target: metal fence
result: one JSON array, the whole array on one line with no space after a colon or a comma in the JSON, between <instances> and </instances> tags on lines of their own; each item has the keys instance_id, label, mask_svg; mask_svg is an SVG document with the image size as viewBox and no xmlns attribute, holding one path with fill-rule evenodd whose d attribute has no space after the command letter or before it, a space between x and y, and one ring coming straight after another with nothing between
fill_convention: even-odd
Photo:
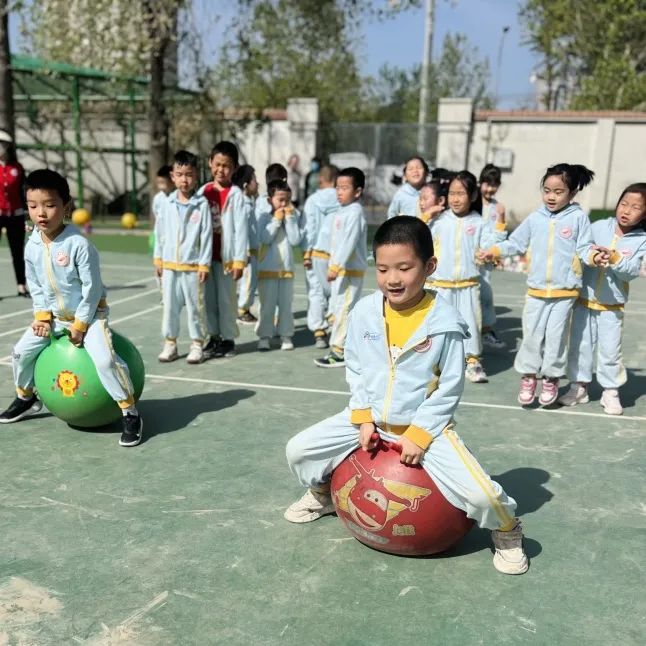
<instances>
[{"instance_id":1,"label":"metal fence","mask_svg":"<svg viewBox=\"0 0 646 646\"><path fill-rule=\"evenodd\" d=\"M370 221L374 223L381 222L385 217L386 209L398 187L406 160L411 157L418 154L418 144L420 133L418 125L411 123L332 123L320 125L318 147L322 156L337 166L356 166L366 173L366 186L364 202L366 213ZM437 123L424 125L422 136L425 143L423 155L431 167L435 164L437 146Z\"/></svg>"}]
</instances>

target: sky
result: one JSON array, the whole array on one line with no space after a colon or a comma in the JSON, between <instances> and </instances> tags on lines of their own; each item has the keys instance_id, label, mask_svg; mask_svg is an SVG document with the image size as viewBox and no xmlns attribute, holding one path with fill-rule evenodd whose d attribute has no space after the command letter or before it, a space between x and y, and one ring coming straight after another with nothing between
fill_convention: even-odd
<instances>
[{"instance_id":1,"label":"sky","mask_svg":"<svg viewBox=\"0 0 646 646\"><path fill-rule=\"evenodd\" d=\"M519 0L436 0L433 57L439 56L443 39L449 33L465 33L481 55L489 59L491 74L491 93L495 93L496 77L496 65L503 27L511 27L505 38L499 77L499 108L506 109L531 106L535 95L533 86L529 79L537 62L535 55L522 43L522 29L518 17ZM394 18L380 22L376 20L364 21L360 29L362 42L358 50L358 58L362 73L372 76L383 64L408 68L421 61L423 53L424 27L424 7L401 12ZM231 12L231 3L226 0L193 0L195 23L203 36L204 54L207 61L215 61ZM17 20L10 18L10 31L13 44L18 43ZM376 4L385 4L385 0L377 0ZM215 17L220 12L220 19Z\"/></svg>"}]
</instances>

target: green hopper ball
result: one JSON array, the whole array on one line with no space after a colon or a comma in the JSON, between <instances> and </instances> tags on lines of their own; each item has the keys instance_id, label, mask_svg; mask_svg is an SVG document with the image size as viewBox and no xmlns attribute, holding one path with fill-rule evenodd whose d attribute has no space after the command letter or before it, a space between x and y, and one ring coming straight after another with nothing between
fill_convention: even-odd
<instances>
[{"instance_id":1,"label":"green hopper ball","mask_svg":"<svg viewBox=\"0 0 646 646\"><path fill-rule=\"evenodd\" d=\"M77 348L71 342L67 333L52 337L50 345L42 351L37 360L35 368L35 385L39 397L47 409L54 415L72 426L91 428L108 425L120 419L122 413L118 405L108 394L100 381L94 364L85 348ZM135 392L135 400L139 399L143 390L145 378L144 364L138 349L126 338L111 329L114 351L127 363Z\"/></svg>"}]
</instances>

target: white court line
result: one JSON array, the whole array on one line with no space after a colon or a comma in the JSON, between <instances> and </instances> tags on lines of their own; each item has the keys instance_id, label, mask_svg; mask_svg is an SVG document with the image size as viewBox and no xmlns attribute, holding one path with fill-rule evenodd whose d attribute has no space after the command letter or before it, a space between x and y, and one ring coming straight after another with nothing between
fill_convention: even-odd
<instances>
[{"instance_id":1,"label":"white court line","mask_svg":"<svg viewBox=\"0 0 646 646\"><path fill-rule=\"evenodd\" d=\"M325 394L350 396L350 392L333 390L319 389L240 382L181 377L149 374L146 376L153 379L230 386L298 392L317 394ZM602 418L608 420L609 416L605 414L563 410L550 410L539 408L535 412ZM518 411L522 410L520 406L503 405L461 401L459 405L468 407L500 409ZM646 417L624 415L615 417L614 420L646 421Z\"/></svg>"},{"instance_id":2,"label":"white court line","mask_svg":"<svg viewBox=\"0 0 646 646\"><path fill-rule=\"evenodd\" d=\"M159 288L153 288L144 292L120 299L116 300L109 304L110 307L140 298L149 294L155 293L159 293ZM26 326L22 325L24 326L0 333L0 338L12 335L24 330ZM33 311L30 308L29 312Z\"/></svg>"},{"instance_id":3,"label":"white court line","mask_svg":"<svg viewBox=\"0 0 646 646\"><path fill-rule=\"evenodd\" d=\"M125 287L129 287L138 284L142 282L149 282L154 279L154 276L147 278L143 278L131 281L125 283L121 286L119 288L115 287L110 288L108 291L112 291L113 290L118 291L118 289ZM0 315L0 320L6 319L26 313L29 313L33 311L33 307L26 309L17 311L2 315Z\"/></svg>"},{"instance_id":4,"label":"white court line","mask_svg":"<svg viewBox=\"0 0 646 646\"><path fill-rule=\"evenodd\" d=\"M116 319L109 319L110 326L114 325L114 324L126 321L140 316L156 310L162 308L162 304L159 304L133 314L129 315Z\"/></svg>"}]
</instances>

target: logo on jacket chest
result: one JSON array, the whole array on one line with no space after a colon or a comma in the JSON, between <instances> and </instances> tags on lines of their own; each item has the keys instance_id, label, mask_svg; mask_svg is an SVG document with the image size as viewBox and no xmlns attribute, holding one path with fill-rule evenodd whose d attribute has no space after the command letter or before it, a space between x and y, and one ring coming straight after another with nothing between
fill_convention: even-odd
<instances>
[{"instance_id":1,"label":"logo on jacket chest","mask_svg":"<svg viewBox=\"0 0 646 646\"><path fill-rule=\"evenodd\" d=\"M366 341L378 341L382 339L382 333L373 333L375 332L366 331L363 336L363 340Z\"/></svg>"},{"instance_id":2,"label":"logo on jacket chest","mask_svg":"<svg viewBox=\"0 0 646 646\"><path fill-rule=\"evenodd\" d=\"M200 219L200 214L198 211L194 211L190 216L190 222L196 224L194 223L199 223Z\"/></svg>"},{"instance_id":3,"label":"logo on jacket chest","mask_svg":"<svg viewBox=\"0 0 646 646\"><path fill-rule=\"evenodd\" d=\"M573 235L573 231L571 227L564 226L560 231L560 237L564 239L569 240Z\"/></svg>"},{"instance_id":4,"label":"logo on jacket chest","mask_svg":"<svg viewBox=\"0 0 646 646\"><path fill-rule=\"evenodd\" d=\"M70 262L70 258L64 250L58 250L55 256L55 260L58 265L63 267L68 266Z\"/></svg>"},{"instance_id":5,"label":"logo on jacket chest","mask_svg":"<svg viewBox=\"0 0 646 646\"><path fill-rule=\"evenodd\" d=\"M472 224L470 224L465 227L465 233L470 236L474 235L476 231L476 226Z\"/></svg>"},{"instance_id":6,"label":"logo on jacket chest","mask_svg":"<svg viewBox=\"0 0 646 646\"><path fill-rule=\"evenodd\" d=\"M632 250L627 248L624 248L619 250L619 252L624 258L628 259L632 257L633 256L633 252Z\"/></svg>"}]
</instances>

